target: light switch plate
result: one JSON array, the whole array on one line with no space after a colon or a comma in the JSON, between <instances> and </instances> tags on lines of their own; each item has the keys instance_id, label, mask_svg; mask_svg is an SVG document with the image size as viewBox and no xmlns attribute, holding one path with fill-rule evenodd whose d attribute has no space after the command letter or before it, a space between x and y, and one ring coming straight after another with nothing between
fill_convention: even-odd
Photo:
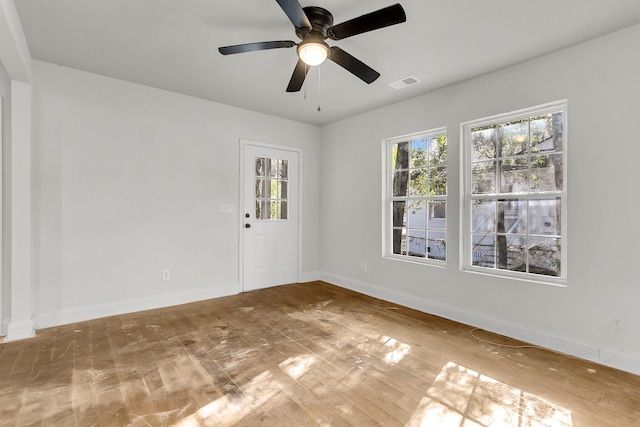
<instances>
[{"instance_id":1,"label":"light switch plate","mask_svg":"<svg viewBox=\"0 0 640 427\"><path fill-rule=\"evenodd\" d=\"M223 213L227 214L234 213L236 212L234 204L220 204L219 207L219 213Z\"/></svg>"}]
</instances>

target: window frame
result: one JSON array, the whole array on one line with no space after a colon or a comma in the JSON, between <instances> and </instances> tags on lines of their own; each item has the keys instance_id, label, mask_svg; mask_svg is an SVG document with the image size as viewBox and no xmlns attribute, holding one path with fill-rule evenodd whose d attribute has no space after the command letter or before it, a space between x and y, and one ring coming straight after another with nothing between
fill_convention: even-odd
<instances>
[{"instance_id":1,"label":"window frame","mask_svg":"<svg viewBox=\"0 0 640 427\"><path fill-rule=\"evenodd\" d=\"M460 270L467 272L557 286L566 286L567 282L568 237L567 220L568 216L567 195L567 183L568 169L567 164L568 142L568 100L560 100L523 109L465 122L460 124L461 165L460 202ZM494 193L473 195L472 172L473 144L471 137L472 129L493 125L498 126L505 123L561 111L563 115L562 126L562 158L563 170L562 189L558 191L534 191L530 189L525 193L521 192L501 193L498 187ZM559 198L561 203L560 212L561 217L560 224L560 276L555 276L502 269L477 266L473 266L473 241L472 210L473 200L481 199L508 200L537 200ZM527 238L532 235L535 239L536 234L527 230ZM500 162L501 157L496 155L496 161Z\"/></svg>"},{"instance_id":2,"label":"window frame","mask_svg":"<svg viewBox=\"0 0 640 427\"><path fill-rule=\"evenodd\" d=\"M383 170L382 177L383 181L382 208L383 212L382 231L382 257L406 262L441 267L446 267L451 253L447 250L448 230L449 226L447 218L449 210L449 189L448 158L449 154L448 145L448 136L445 126L382 140L382 166ZM400 199L405 200L443 201L445 205L445 223L443 231L445 236L445 260L429 258L426 252L424 258L420 257L393 253L393 202L399 198L393 196L393 172L392 167L393 145L402 142L410 142L414 140L433 138L444 134L447 138L447 163L445 167L447 174L446 191L444 195L426 196L405 196ZM425 232L428 233L428 229L425 225ZM441 230L431 229L435 231Z\"/></svg>"}]
</instances>

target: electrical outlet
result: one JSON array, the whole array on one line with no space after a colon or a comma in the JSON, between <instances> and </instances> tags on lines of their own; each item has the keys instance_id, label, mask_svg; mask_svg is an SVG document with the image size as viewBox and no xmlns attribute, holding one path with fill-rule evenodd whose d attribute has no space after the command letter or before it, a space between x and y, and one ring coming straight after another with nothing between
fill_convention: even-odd
<instances>
[{"instance_id":1,"label":"electrical outlet","mask_svg":"<svg viewBox=\"0 0 640 427\"><path fill-rule=\"evenodd\" d=\"M163 281L167 281L170 280L170 270L168 269L166 269L162 271L162 279Z\"/></svg>"},{"instance_id":2,"label":"electrical outlet","mask_svg":"<svg viewBox=\"0 0 640 427\"><path fill-rule=\"evenodd\" d=\"M364 272L368 271L367 270L367 265L366 263L362 263L361 266L361 270Z\"/></svg>"}]
</instances>

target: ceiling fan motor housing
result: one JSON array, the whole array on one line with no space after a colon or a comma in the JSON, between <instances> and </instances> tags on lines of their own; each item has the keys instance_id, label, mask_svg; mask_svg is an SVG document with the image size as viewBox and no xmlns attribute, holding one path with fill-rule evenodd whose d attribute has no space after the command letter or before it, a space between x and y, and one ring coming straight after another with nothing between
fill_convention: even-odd
<instances>
[{"instance_id":1,"label":"ceiling fan motor housing","mask_svg":"<svg viewBox=\"0 0 640 427\"><path fill-rule=\"evenodd\" d=\"M312 27L311 29L307 28L296 28L296 34L300 39L305 40L310 37L312 37L317 40L322 41L328 37L327 32L329 28L333 26L333 15L327 10L323 8L314 6L307 7L304 7L303 9Z\"/></svg>"}]
</instances>

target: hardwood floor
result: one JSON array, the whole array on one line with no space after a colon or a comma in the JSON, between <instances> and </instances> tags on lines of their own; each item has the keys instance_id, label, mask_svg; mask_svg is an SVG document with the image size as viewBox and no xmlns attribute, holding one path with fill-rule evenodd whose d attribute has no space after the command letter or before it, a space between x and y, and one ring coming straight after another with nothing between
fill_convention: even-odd
<instances>
[{"instance_id":1,"label":"hardwood floor","mask_svg":"<svg viewBox=\"0 0 640 427\"><path fill-rule=\"evenodd\" d=\"M640 426L640 377L537 348L507 348L482 342L469 335L471 327L317 282L284 286L175 307L106 318L39 331L34 339L0 344L0 426L122 426L264 426L573 426ZM488 332L476 331L477 337L509 345L523 344Z\"/></svg>"}]
</instances>

